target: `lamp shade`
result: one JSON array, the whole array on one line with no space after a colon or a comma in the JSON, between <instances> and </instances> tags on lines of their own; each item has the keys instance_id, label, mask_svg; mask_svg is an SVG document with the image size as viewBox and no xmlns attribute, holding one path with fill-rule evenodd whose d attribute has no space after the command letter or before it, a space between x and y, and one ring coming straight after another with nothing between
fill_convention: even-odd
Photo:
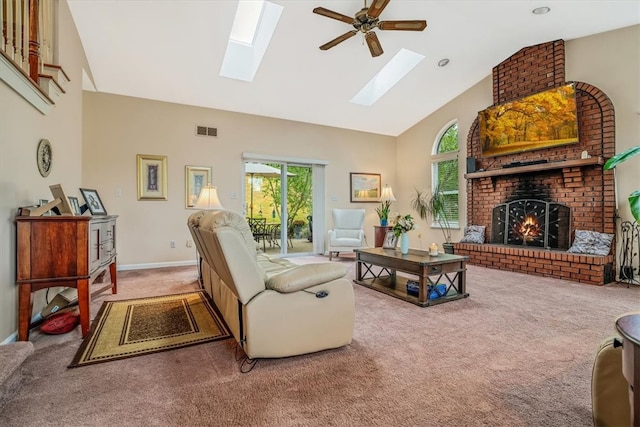
<instances>
[{"instance_id":1,"label":"lamp shade","mask_svg":"<svg viewBox=\"0 0 640 427\"><path fill-rule=\"evenodd\" d=\"M393 194L392 189L389 185L385 185L385 186L382 190L380 201L392 201L390 202L396 201L396 199Z\"/></svg>"},{"instance_id":2,"label":"lamp shade","mask_svg":"<svg viewBox=\"0 0 640 427\"><path fill-rule=\"evenodd\" d=\"M224 208L219 200L216 187L208 184L202 188L198 198L194 206L196 209L207 210L223 210Z\"/></svg>"}]
</instances>

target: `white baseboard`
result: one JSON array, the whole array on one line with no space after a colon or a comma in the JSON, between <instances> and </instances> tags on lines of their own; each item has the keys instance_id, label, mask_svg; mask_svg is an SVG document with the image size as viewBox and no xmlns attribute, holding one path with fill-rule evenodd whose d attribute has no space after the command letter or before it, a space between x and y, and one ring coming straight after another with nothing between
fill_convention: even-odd
<instances>
[{"instance_id":1,"label":"white baseboard","mask_svg":"<svg viewBox=\"0 0 640 427\"><path fill-rule=\"evenodd\" d=\"M1 345L3 345L11 343L16 342L18 337L18 332L16 331L9 336L3 341L0 344ZM33 316L31 320L31 324L32 324L41 320L42 318L41 314L37 312L37 314Z\"/></svg>"},{"instance_id":2,"label":"white baseboard","mask_svg":"<svg viewBox=\"0 0 640 427\"><path fill-rule=\"evenodd\" d=\"M152 263L136 264L120 265L116 266L118 271L138 270L142 269L165 268L171 267L192 266L197 266L197 260L192 260L188 261L163 262L159 263Z\"/></svg>"}]
</instances>

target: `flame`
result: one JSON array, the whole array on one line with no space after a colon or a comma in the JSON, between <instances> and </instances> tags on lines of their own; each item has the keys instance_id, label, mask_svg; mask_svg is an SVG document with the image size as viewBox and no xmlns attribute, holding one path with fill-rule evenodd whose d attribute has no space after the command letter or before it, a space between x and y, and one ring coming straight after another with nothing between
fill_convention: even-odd
<instances>
[{"instance_id":1,"label":"flame","mask_svg":"<svg viewBox=\"0 0 640 427\"><path fill-rule=\"evenodd\" d=\"M524 241L532 241L541 234L541 227L537 220L537 218L529 214L520 225L515 230L518 235L521 236Z\"/></svg>"}]
</instances>

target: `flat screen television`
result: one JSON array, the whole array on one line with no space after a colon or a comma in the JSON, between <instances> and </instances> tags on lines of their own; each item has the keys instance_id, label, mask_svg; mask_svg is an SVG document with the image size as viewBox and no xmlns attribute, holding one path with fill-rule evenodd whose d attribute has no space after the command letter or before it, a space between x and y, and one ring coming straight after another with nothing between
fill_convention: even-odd
<instances>
[{"instance_id":1,"label":"flat screen television","mask_svg":"<svg viewBox=\"0 0 640 427\"><path fill-rule=\"evenodd\" d=\"M578 127L575 89L573 84L567 84L513 101L493 106L479 112L478 117L482 157L492 157L575 143L578 143Z\"/></svg>"}]
</instances>

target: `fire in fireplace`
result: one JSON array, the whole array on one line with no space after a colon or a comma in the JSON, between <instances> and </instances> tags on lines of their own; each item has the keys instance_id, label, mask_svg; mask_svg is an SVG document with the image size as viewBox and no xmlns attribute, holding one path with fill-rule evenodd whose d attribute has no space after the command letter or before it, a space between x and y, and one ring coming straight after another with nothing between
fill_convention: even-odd
<instances>
[{"instance_id":1,"label":"fire in fireplace","mask_svg":"<svg viewBox=\"0 0 640 427\"><path fill-rule=\"evenodd\" d=\"M567 249L569 245L570 217L570 208L562 204L534 199L521 199L497 205L492 211L492 230L491 243L528 246L558 249Z\"/></svg>"}]
</instances>

